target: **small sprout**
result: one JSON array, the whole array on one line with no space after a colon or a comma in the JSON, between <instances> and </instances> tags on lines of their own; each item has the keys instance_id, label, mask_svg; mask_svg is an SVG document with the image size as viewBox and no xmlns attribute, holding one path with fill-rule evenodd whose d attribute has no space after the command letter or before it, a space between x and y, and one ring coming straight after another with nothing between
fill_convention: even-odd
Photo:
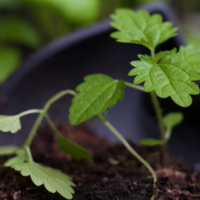
<instances>
[{"instance_id":1,"label":"small sprout","mask_svg":"<svg viewBox=\"0 0 200 200\"><path fill-rule=\"evenodd\" d=\"M165 136L166 140L170 140L169 139L171 136L172 129L176 126L180 124L183 120L183 114L180 112L171 112L164 116L163 121L164 125L166 128Z\"/></svg>"},{"instance_id":2,"label":"small sprout","mask_svg":"<svg viewBox=\"0 0 200 200\"><path fill-rule=\"evenodd\" d=\"M152 168L133 148L119 132L102 114L106 109L114 106L118 101L123 99L125 87L129 87L150 93L157 118L161 136L161 140L157 139L147 138L140 141L140 144L150 146L161 145L165 153L167 143L171 135L172 129L180 123L183 119L182 113L178 112L170 113L163 117L157 96L163 98L170 97L178 106L186 107L192 104L192 100L191 95L196 95L200 93L199 87L194 81L200 80L200 68L199 59L200 47L189 46L183 47L178 52L175 48L171 50L155 53L158 45L175 36L178 29L172 27L171 22L163 22L161 15L157 14L150 15L145 11L139 11L135 12L128 9L118 9L112 16L113 21L110 25L118 30L110 35L119 42L132 43L143 45L150 50L150 55L138 55L139 60L130 62L134 68L127 74L130 76L135 76L133 80L134 84L121 80L116 80L104 74L95 74L89 75L84 78L84 82L76 87L77 92L70 90L65 90L60 92L48 100L42 110L29 110L17 115L9 116L0 116L0 130L14 133L21 129L20 117L28 114L39 113L36 120L24 145L20 147L0 147L0 155L17 155L9 159L4 166L9 166L18 171L24 176L30 176L35 185L39 186L43 185L48 191L53 193L57 192L67 199L71 199L74 192L72 187L75 186L70 177L58 170L49 167L45 167L34 162L30 149L30 146L40 124L45 117L57 136L58 147L64 152L69 154L77 160L83 160L87 162L92 162L92 159L88 151L71 141L63 137L49 116L48 111L51 105L65 95L69 94L74 96L69 112L69 120L72 125L77 125L95 116L122 142L129 152L139 160L149 171L153 177L154 187L157 180L156 174ZM144 82L144 86L136 85ZM166 158L164 153L162 158ZM154 196L150 199L155 199Z\"/></svg>"},{"instance_id":3,"label":"small sprout","mask_svg":"<svg viewBox=\"0 0 200 200\"><path fill-rule=\"evenodd\" d=\"M15 157L9 158L5 164L6 167L10 167L18 171L20 171L23 176L30 176L33 182L37 186L43 185L48 191L53 193L58 192L62 196L67 199L72 199L74 191L72 187L75 186L70 177L64 173L58 170L49 167L45 167L41 165L34 162L30 149L30 146L37 130L44 117L46 118L49 124L57 135L58 141L58 145L63 152L68 153L73 157L78 160L82 160L88 162L92 162L92 159L88 151L76 144L70 141L63 137L52 121L47 113L48 110L53 103L62 97L67 94L76 95L76 92L71 90L66 90L60 92L48 100L43 109L39 110L38 109L28 110L17 115L11 116L1 116L0 121L0 127L2 131L17 132L21 127L20 118L26 115L35 113L39 113L37 118L24 145L20 147L6 146L0 148L0 155L15 155Z\"/></svg>"}]
</instances>

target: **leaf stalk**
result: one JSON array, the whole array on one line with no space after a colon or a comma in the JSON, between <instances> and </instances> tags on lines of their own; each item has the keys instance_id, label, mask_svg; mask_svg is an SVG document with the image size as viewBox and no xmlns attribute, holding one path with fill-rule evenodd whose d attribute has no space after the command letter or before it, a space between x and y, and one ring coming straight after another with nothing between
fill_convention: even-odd
<instances>
[{"instance_id":1,"label":"leaf stalk","mask_svg":"<svg viewBox=\"0 0 200 200\"><path fill-rule=\"evenodd\" d=\"M33 162L33 158L31 152L30 151L30 147L26 145L24 145L24 147L22 148L24 148L28 158L29 162Z\"/></svg>"},{"instance_id":2,"label":"leaf stalk","mask_svg":"<svg viewBox=\"0 0 200 200\"><path fill-rule=\"evenodd\" d=\"M30 146L35 135L35 134L37 131L44 117L46 116L47 112L51 105L59 99L63 97L64 95L69 94L73 95L74 97L76 94L76 92L72 90L64 90L58 93L48 100L46 104L44 106L36 120L34 124L26 141L25 145Z\"/></svg>"},{"instance_id":3,"label":"leaf stalk","mask_svg":"<svg viewBox=\"0 0 200 200\"><path fill-rule=\"evenodd\" d=\"M131 146L122 135L118 130L114 128L110 122L104 117L101 115L98 116L103 124L118 138L130 153L135 157L148 169L151 174L153 178L154 185L154 187L157 180L157 177L153 169L149 164L149 163L144 160Z\"/></svg>"},{"instance_id":4,"label":"leaf stalk","mask_svg":"<svg viewBox=\"0 0 200 200\"><path fill-rule=\"evenodd\" d=\"M165 135L165 130L163 120L162 110L159 103L158 99L154 91L151 91L150 93L152 100L152 101L156 115L157 119L160 132L161 140L163 141L162 150L163 161L163 165L166 165L167 163L167 141Z\"/></svg>"},{"instance_id":5,"label":"leaf stalk","mask_svg":"<svg viewBox=\"0 0 200 200\"><path fill-rule=\"evenodd\" d=\"M125 85L132 88L142 91L145 91L143 86L137 85L127 82L124 81Z\"/></svg>"}]
</instances>

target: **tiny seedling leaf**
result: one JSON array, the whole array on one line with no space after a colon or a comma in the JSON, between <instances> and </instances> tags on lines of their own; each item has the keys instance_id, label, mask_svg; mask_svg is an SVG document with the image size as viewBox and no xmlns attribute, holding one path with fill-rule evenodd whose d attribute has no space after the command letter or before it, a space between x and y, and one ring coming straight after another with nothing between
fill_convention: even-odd
<instances>
[{"instance_id":1,"label":"tiny seedling leaf","mask_svg":"<svg viewBox=\"0 0 200 200\"><path fill-rule=\"evenodd\" d=\"M163 142L164 141L150 138L146 138L139 141L141 142L138 142L142 145L148 146L152 146L161 145Z\"/></svg>"},{"instance_id":2,"label":"tiny seedling leaf","mask_svg":"<svg viewBox=\"0 0 200 200\"><path fill-rule=\"evenodd\" d=\"M74 159L79 161L83 160L87 162L91 162L93 161L89 152L88 151L77 144L73 142L62 136L58 136L57 141L60 151L61 150L65 153L71 155Z\"/></svg>"},{"instance_id":3,"label":"tiny seedling leaf","mask_svg":"<svg viewBox=\"0 0 200 200\"><path fill-rule=\"evenodd\" d=\"M8 132L15 133L19 130L21 129L20 117L18 115L8 116L4 115L0 115L0 130L4 132Z\"/></svg>"},{"instance_id":4,"label":"tiny seedling leaf","mask_svg":"<svg viewBox=\"0 0 200 200\"><path fill-rule=\"evenodd\" d=\"M13 165L12 168L13 168L18 171L20 171L23 176L30 176L33 182L36 186L40 186L40 185L44 184L45 188L50 192L53 193L57 192L65 198L68 199L72 199L72 195L74 192L72 186L75 186L70 177L63 173L59 170L54 169L49 167L42 166L36 163L32 162L28 162L26 163L22 163Z\"/></svg>"},{"instance_id":5,"label":"tiny seedling leaf","mask_svg":"<svg viewBox=\"0 0 200 200\"><path fill-rule=\"evenodd\" d=\"M170 128L171 129L180 124L183 120L183 114L180 112L171 112L167 114L166 114L163 119L163 122L166 128Z\"/></svg>"},{"instance_id":6,"label":"tiny seedling leaf","mask_svg":"<svg viewBox=\"0 0 200 200\"><path fill-rule=\"evenodd\" d=\"M154 90L159 97L164 98L171 97L174 102L179 105L183 107L189 106L192 102L191 94L195 95L200 93L199 88L197 84L192 81L200 80L200 76L197 71L196 61L192 58L187 57L186 53L183 51L177 53L175 48L174 50L163 52L161 57L160 62L156 63L150 56L139 56L140 61L135 61L131 62L131 65L136 67L129 72L129 76L136 76L133 83L138 84L145 81L144 86L145 91L149 92Z\"/></svg>"},{"instance_id":7,"label":"tiny seedling leaf","mask_svg":"<svg viewBox=\"0 0 200 200\"><path fill-rule=\"evenodd\" d=\"M0 149L0 155L9 155L16 154L16 153L19 148L20 147L10 146L1 146Z\"/></svg>"},{"instance_id":8,"label":"tiny seedling leaf","mask_svg":"<svg viewBox=\"0 0 200 200\"><path fill-rule=\"evenodd\" d=\"M94 75L89 75L84 78L85 82L77 86L76 90L79 92L72 100L72 105L70 108L69 120L72 125L76 125L91 118L92 116L101 114L102 113L108 108L112 107L116 104L118 100L122 100L124 96L124 92L125 84L123 81L119 80L112 79L112 78L106 75L100 74L92 74Z\"/></svg>"},{"instance_id":9,"label":"tiny seedling leaf","mask_svg":"<svg viewBox=\"0 0 200 200\"><path fill-rule=\"evenodd\" d=\"M27 158L26 154L20 154L16 156L9 159L9 161L8 159L4 165L6 167L11 167L15 165L15 164L19 164L22 163L27 160Z\"/></svg>"},{"instance_id":10,"label":"tiny seedling leaf","mask_svg":"<svg viewBox=\"0 0 200 200\"><path fill-rule=\"evenodd\" d=\"M111 26L117 29L118 31L111 34L111 37L115 38L118 42L133 43L140 44L145 46L150 49L153 49L160 44L172 37L176 35L177 28L172 28L172 24L169 22L163 22L162 16L159 14L153 14L151 17L148 12L142 10L138 11L135 12L129 9L117 9L115 14L111 15L111 18L115 21L111 23Z\"/></svg>"}]
</instances>

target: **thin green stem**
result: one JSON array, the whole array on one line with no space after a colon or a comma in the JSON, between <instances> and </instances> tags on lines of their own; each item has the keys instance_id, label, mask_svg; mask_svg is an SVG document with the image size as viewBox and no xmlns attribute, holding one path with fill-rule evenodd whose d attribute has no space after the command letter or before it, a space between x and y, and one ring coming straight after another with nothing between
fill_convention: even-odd
<instances>
[{"instance_id":1,"label":"thin green stem","mask_svg":"<svg viewBox=\"0 0 200 200\"><path fill-rule=\"evenodd\" d=\"M66 90L62 91L58 93L48 100L43 109L43 111L45 111L46 112L53 103L57 101L57 100L61 98L67 94L70 94L74 96L77 94L75 91L71 90Z\"/></svg>"},{"instance_id":2,"label":"thin green stem","mask_svg":"<svg viewBox=\"0 0 200 200\"><path fill-rule=\"evenodd\" d=\"M99 117L103 124L118 138L123 144L130 153L135 157L148 169L152 176L153 177L154 185L155 187L155 183L157 180L157 178L155 173L151 166L150 167L149 163L144 160L130 145L126 140L112 125L108 120L107 122L107 119L101 115L99 115Z\"/></svg>"},{"instance_id":3,"label":"thin green stem","mask_svg":"<svg viewBox=\"0 0 200 200\"><path fill-rule=\"evenodd\" d=\"M37 130L43 119L45 115L45 112L44 111L40 113L35 122L30 132L25 144L26 146L30 146L32 141L34 137L36 132L37 132Z\"/></svg>"},{"instance_id":4,"label":"thin green stem","mask_svg":"<svg viewBox=\"0 0 200 200\"><path fill-rule=\"evenodd\" d=\"M165 130L163 121L163 117L161 108L157 97L154 91L150 92L150 93L152 100L155 112L156 112L156 115L159 127L161 138L162 142L163 140L162 151L163 161L163 165L166 165L167 163L167 141L165 137Z\"/></svg>"},{"instance_id":5,"label":"thin green stem","mask_svg":"<svg viewBox=\"0 0 200 200\"><path fill-rule=\"evenodd\" d=\"M143 86L137 85L127 82L124 81L125 85L132 88L143 91L145 91Z\"/></svg>"},{"instance_id":6,"label":"thin green stem","mask_svg":"<svg viewBox=\"0 0 200 200\"><path fill-rule=\"evenodd\" d=\"M165 137L165 127L164 127L162 111L157 97L154 91L150 92L150 93L152 100L155 112L156 112L156 115L159 127L161 138L162 142L163 140L162 151L162 159L163 165L166 165L167 163L167 141ZM155 56L155 48L154 48L150 50L151 52L151 56L154 60Z\"/></svg>"},{"instance_id":7,"label":"thin green stem","mask_svg":"<svg viewBox=\"0 0 200 200\"><path fill-rule=\"evenodd\" d=\"M154 58L155 56L155 49L153 48L154 49L150 49L151 53L151 57Z\"/></svg>"},{"instance_id":8,"label":"thin green stem","mask_svg":"<svg viewBox=\"0 0 200 200\"><path fill-rule=\"evenodd\" d=\"M33 158L31 153L30 150L29 146L25 145L24 144L24 148L26 152L29 162L33 162Z\"/></svg>"},{"instance_id":9,"label":"thin green stem","mask_svg":"<svg viewBox=\"0 0 200 200\"><path fill-rule=\"evenodd\" d=\"M28 110L18 114L19 118L20 117L30 114L39 113L44 112L42 110L38 109L30 109L32 110Z\"/></svg>"},{"instance_id":10,"label":"thin green stem","mask_svg":"<svg viewBox=\"0 0 200 200\"><path fill-rule=\"evenodd\" d=\"M56 126L47 113L46 114L45 116L49 124L55 132L56 132L57 136L61 136L62 135Z\"/></svg>"},{"instance_id":11,"label":"thin green stem","mask_svg":"<svg viewBox=\"0 0 200 200\"><path fill-rule=\"evenodd\" d=\"M36 120L34 124L26 141L25 145L30 146L34 137L36 132L37 132L38 128L46 114L51 105L59 99L63 97L64 95L69 94L70 94L74 96L76 95L76 92L72 90L66 90L62 91L58 93L48 100L46 104L44 106Z\"/></svg>"},{"instance_id":12,"label":"thin green stem","mask_svg":"<svg viewBox=\"0 0 200 200\"><path fill-rule=\"evenodd\" d=\"M163 121L163 117L161 108L157 97L154 91L150 92L150 93L152 100L152 102L154 107L154 111L155 110L158 123L161 135L161 138L164 143L165 141L165 130Z\"/></svg>"}]
</instances>

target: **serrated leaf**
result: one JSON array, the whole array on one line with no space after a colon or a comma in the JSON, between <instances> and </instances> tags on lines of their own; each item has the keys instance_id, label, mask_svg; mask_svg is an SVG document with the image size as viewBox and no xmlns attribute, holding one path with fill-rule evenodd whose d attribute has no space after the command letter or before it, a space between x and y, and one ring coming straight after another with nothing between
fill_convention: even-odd
<instances>
[{"instance_id":1,"label":"serrated leaf","mask_svg":"<svg viewBox=\"0 0 200 200\"><path fill-rule=\"evenodd\" d=\"M0 115L0 130L4 132L8 132L15 133L19 130L21 129L20 117L17 115L10 116L6 115Z\"/></svg>"},{"instance_id":2,"label":"serrated leaf","mask_svg":"<svg viewBox=\"0 0 200 200\"><path fill-rule=\"evenodd\" d=\"M160 44L172 37L176 35L176 30L177 32L178 28L172 28L172 24L169 22L163 22L162 16L159 14L154 14L150 16L149 13L143 10L137 11L133 11L130 9L117 9L115 14L111 15L111 18L116 21L111 23L111 26L117 29L118 31L111 34L111 37L115 38L118 42L133 43L140 44L145 46L150 49L153 49Z\"/></svg>"},{"instance_id":3,"label":"serrated leaf","mask_svg":"<svg viewBox=\"0 0 200 200\"><path fill-rule=\"evenodd\" d=\"M16 153L19 148L20 147L10 146L1 146L0 149L0 155L9 155L16 154Z\"/></svg>"},{"instance_id":4,"label":"serrated leaf","mask_svg":"<svg viewBox=\"0 0 200 200\"><path fill-rule=\"evenodd\" d=\"M199 57L200 53L200 43L195 43L197 44L190 44L185 46L181 46L180 49L180 51L182 51L186 52L186 56L192 58L196 60L197 71L200 73L200 55Z\"/></svg>"},{"instance_id":5,"label":"serrated leaf","mask_svg":"<svg viewBox=\"0 0 200 200\"><path fill-rule=\"evenodd\" d=\"M171 112L167 114L163 117L163 122L166 128L170 128L171 129L176 126L180 124L183 120L183 114L180 112Z\"/></svg>"},{"instance_id":6,"label":"serrated leaf","mask_svg":"<svg viewBox=\"0 0 200 200\"><path fill-rule=\"evenodd\" d=\"M140 61L135 61L131 62L131 65L136 67L129 72L129 76L133 76L136 75L135 80L134 78L134 83L137 84L144 82L144 87L145 91L149 92L154 90L159 97L164 98L171 97L174 102L180 106L184 107L189 106L192 102L191 94L195 95L200 93L199 88L197 84L192 81L200 80L200 76L197 72L195 63L194 59L187 57L184 51L178 52L177 54L176 49L172 49L174 50L164 52L161 59L159 63L155 63L155 61L149 56L139 56Z\"/></svg>"},{"instance_id":7,"label":"serrated leaf","mask_svg":"<svg viewBox=\"0 0 200 200\"><path fill-rule=\"evenodd\" d=\"M151 138L145 138L147 139L143 139L138 142L142 145L149 146L154 146L163 144L162 140L153 139Z\"/></svg>"},{"instance_id":8,"label":"serrated leaf","mask_svg":"<svg viewBox=\"0 0 200 200\"><path fill-rule=\"evenodd\" d=\"M20 171L23 176L30 176L33 182L36 186L44 185L47 190L52 193L58 192L61 195L67 199L72 199L72 195L74 192L72 186L75 186L70 177L59 170L54 169L49 167L42 166L33 162L28 162L26 163L17 164L11 167L15 169L15 170Z\"/></svg>"},{"instance_id":9,"label":"serrated leaf","mask_svg":"<svg viewBox=\"0 0 200 200\"><path fill-rule=\"evenodd\" d=\"M94 75L89 75L84 78L85 82L77 86L76 90L79 92L72 100L72 105L69 110L70 111L69 120L72 125L76 125L82 122L87 120L93 116L98 115L102 113L108 108L112 107L116 104L118 100L122 100L124 96L124 91L125 85L123 81L119 80L112 79L112 78L106 75L100 74L92 74Z\"/></svg>"},{"instance_id":10,"label":"serrated leaf","mask_svg":"<svg viewBox=\"0 0 200 200\"><path fill-rule=\"evenodd\" d=\"M93 162L93 161L89 152L88 151L77 144L73 142L62 136L58 136L57 141L59 149L63 151L65 153L70 155L76 160L80 161L82 160L88 162Z\"/></svg>"}]
</instances>

